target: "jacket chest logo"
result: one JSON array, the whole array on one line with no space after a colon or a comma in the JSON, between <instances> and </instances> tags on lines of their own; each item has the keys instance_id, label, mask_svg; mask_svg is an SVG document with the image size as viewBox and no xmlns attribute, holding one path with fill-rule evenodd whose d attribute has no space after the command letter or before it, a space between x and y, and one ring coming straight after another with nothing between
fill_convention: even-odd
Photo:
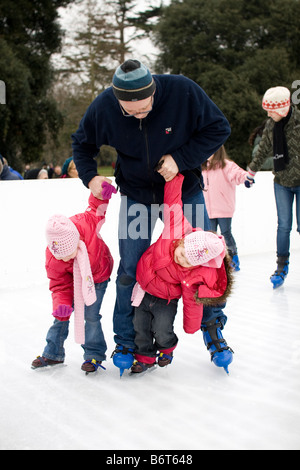
<instances>
[{"instance_id":1,"label":"jacket chest logo","mask_svg":"<svg viewBox=\"0 0 300 470\"><path fill-rule=\"evenodd\" d=\"M166 135L171 134L172 134L173 130L172 132L172 127L168 127L166 128L165 129L165 133Z\"/></svg>"}]
</instances>

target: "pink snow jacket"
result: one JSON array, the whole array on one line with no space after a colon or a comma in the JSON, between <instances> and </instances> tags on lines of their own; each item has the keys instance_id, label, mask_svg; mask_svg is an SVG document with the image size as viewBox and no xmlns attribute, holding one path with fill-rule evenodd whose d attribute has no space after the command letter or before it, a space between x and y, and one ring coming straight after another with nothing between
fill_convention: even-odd
<instances>
[{"instance_id":1,"label":"pink snow jacket","mask_svg":"<svg viewBox=\"0 0 300 470\"><path fill-rule=\"evenodd\" d=\"M105 221L105 216L108 200L100 200L96 198L91 194L89 198L89 205L85 212L70 217L70 219L76 226L80 235L80 239L84 241L86 245L89 257L93 277L95 284L104 282L110 277L113 267L113 260L109 248L102 239L99 234L100 229ZM49 280L49 288L52 293L53 311L55 311L59 305L67 305L72 307L74 299L73 280L73 267L74 259L67 262L56 259L47 247L46 252L46 262L45 266Z\"/></svg>"},{"instance_id":2,"label":"pink snow jacket","mask_svg":"<svg viewBox=\"0 0 300 470\"><path fill-rule=\"evenodd\" d=\"M147 249L138 262L136 278L143 290L154 296L169 300L183 298L183 326L186 333L194 333L200 329L203 312L203 304L214 305L221 303L220 298L225 295L227 284L227 271L223 262L220 268L197 266L190 268L185 268L177 264L174 260L174 253L176 242L193 231L202 229L193 229L183 214L181 195L181 189L184 178L180 173L173 180L165 184L164 195L164 229L159 239Z\"/></svg>"},{"instance_id":3,"label":"pink snow jacket","mask_svg":"<svg viewBox=\"0 0 300 470\"><path fill-rule=\"evenodd\" d=\"M223 169L221 168L210 170L203 169L202 171L205 189L203 192L208 213L210 219L221 218L232 218L235 210L236 196L236 186L245 182L248 173L234 162L230 160L226 160L226 165Z\"/></svg>"}]
</instances>

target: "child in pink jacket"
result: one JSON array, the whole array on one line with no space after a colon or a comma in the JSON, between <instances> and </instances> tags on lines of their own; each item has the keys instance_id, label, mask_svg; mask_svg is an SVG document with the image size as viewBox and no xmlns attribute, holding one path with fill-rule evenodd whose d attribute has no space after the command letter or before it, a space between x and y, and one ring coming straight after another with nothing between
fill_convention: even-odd
<instances>
[{"instance_id":1,"label":"child in pink jacket","mask_svg":"<svg viewBox=\"0 0 300 470\"><path fill-rule=\"evenodd\" d=\"M174 179L165 184L164 203L164 229L158 240L148 248L139 261L136 274L137 283L133 289L132 305L136 307L134 316L135 342L136 346L135 355L136 360L131 369L134 373L144 372L156 363L157 350L159 353L158 366L165 366L171 362L178 340L173 328L179 297L183 302L183 325L185 332L192 334L200 329L203 312L203 304L212 305L218 305L228 296L230 285L230 270L224 259L226 254L226 249L223 237L211 232L206 232L201 229L192 227L184 216L182 209L181 190L184 177L179 173ZM219 343L215 343L213 354L216 360L220 353L223 357L217 365L226 366L232 361L232 353L223 338L219 337Z\"/></svg>"},{"instance_id":2,"label":"child in pink jacket","mask_svg":"<svg viewBox=\"0 0 300 470\"><path fill-rule=\"evenodd\" d=\"M231 227L233 214L235 210L236 192L236 186L244 183L248 188L250 185L247 178L248 172L239 167L235 162L229 159L224 146L223 146L202 165L202 172L205 186L204 195L206 207L211 224L211 229L216 232L219 225L221 233L224 237L227 245L228 252L232 259L232 266L236 272L240 269L240 264L238 256L237 247L235 240L233 236Z\"/></svg>"},{"instance_id":3,"label":"child in pink jacket","mask_svg":"<svg viewBox=\"0 0 300 470\"><path fill-rule=\"evenodd\" d=\"M69 218L59 214L52 216L47 223L46 230L47 247L46 252L46 269L49 280L49 288L52 294L52 313L54 321L47 334L45 347L42 356L38 356L32 363L32 368L36 369L63 363L65 356L64 343L68 335L70 317L74 309L74 319L75 341L81 345L84 351L84 362L80 368L87 373L95 372L106 358L106 344L101 324L100 310L102 302L113 267L113 259L108 247L100 236L99 231L105 220L105 216L108 200L113 192L117 192L111 184L103 181L102 192L102 200L95 198L91 192L89 199L89 205L84 213L77 214Z\"/></svg>"}]
</instances>

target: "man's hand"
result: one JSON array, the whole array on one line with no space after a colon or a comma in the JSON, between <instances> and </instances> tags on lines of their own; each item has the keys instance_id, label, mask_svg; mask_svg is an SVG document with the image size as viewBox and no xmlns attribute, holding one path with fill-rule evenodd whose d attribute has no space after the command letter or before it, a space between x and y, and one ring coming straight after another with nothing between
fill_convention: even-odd
<instances>
[{"instance_id":1,"label":"man's hand","mask_svg":"<svg viewBox=\"0 0 300 470\"><path fill-rule=\"evenodd\" d=\"M254 178L256 174L256 172L255 172L249 168L247 168L248 172L248 174L244 183L244 184L246 187L247 188L251 188L255 182Z\"/></svg>"},{"instance_id":2,"label":"man's hand","mask_svg":"<svg viewBox=\"0 0 300 470\"><path fill-rule=\"evenodd\" d=\"M166 182L170 181L178 174L179 170L177 165L175 161L171 155L167 154L162 157L160 161L161 162L163 161L162 165L161 165L157 171L162 175Z\"/></svg>"},{"instance_id":3,"label":"man's hand","mask_svg":"<svg viewBox=\"0 0 300 470\"><path fill-rule=\"evenodd\" d=\"M102 193L102 183L105 181L109 183L110 184L112 184L112 180L106 177L100 176L101 175L97 176L96 176L90 180L88 186L95 198L96 197L98 199L103 200Z\"/></svg>"}]
</instances>

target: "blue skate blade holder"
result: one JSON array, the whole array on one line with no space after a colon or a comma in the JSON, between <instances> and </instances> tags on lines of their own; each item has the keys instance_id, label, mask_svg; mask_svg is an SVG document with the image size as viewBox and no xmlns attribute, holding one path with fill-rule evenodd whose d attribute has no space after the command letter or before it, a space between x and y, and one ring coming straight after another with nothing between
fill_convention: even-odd
<instances>
[{"instance_id":1,"label":"blue skate blade holder","mask_svg":"<svg viewBox=\"0 0 300 470\"><path fill-rule=\"evenodd\" d=\"M118 352L113 355L113 361L114 365L120 369L120 378L121 378L123 374L125 369L130 369L133 363L134 359L134 358L131 352L127 352L125 355L124 352Z\"/></svg>"}]
</instances>

